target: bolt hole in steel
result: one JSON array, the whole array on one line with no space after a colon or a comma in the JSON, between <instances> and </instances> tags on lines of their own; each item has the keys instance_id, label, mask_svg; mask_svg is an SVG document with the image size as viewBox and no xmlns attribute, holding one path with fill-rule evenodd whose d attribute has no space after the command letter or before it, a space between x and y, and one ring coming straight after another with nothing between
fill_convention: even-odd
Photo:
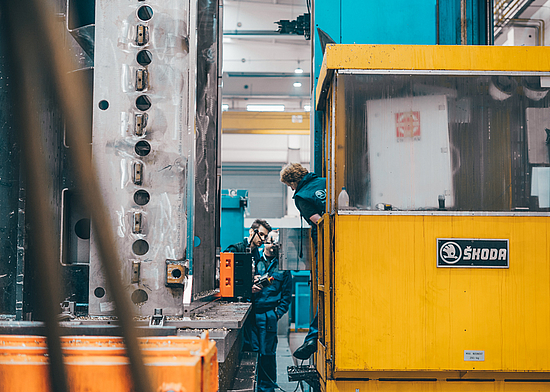
<instances>
[{"instance_id":1,"label":"bolt hole in steel","mask_svg":"<svg viewBox=\"0 0 550 392\"><path fill-rule=\"evenodd\" d=\"M153 11L151 7L149 6L144 5L139 8L137 12L137 15L140 20L147 21L151 19L153 15Z\"/></svg>"},{"instance_id":2,"label":"bolt hole in steel","mask_svg":"<svg viewBox=\"0 0 550 392\"><path fill-rule=\"evenodd\" d=\"M98 298L101 298L105 296L105 289L101 287L96 287L94 291L94 295Z\"/></svg>"},{"instance_id":3,"label":"bolt hole in steel","mask_svg":"<svg viewBox=\"0 0 550 392\"><path fill-rule=\"evenodd\" d=\"M147 50L143 50L139 51L136 57L137 62L142 66L146 66L150 64L152 61L152 53Z\"/></svg>"},{"instance_id":4,"label":"bolt hole in steel","mask_svg":"<svg viewBox=\"0 0 550 392\"><path fill-rule=\"evenodd\" d=\"M150 200L150 196L148 192L144 190L139 190L134 193L134 202L138 205L142 206L147 204Z\"/></svg>"},{"instance_id":5,"label":"bolt hole in steel","mask_svg":"<svg viewBox=\"0 0 550 392\"><path fill-rule=\"evenodd\" d=\"M140 95L136 100L136 106L139 110L144 111L148 110L151 106L151 101L149 97L145 95Z\"/></svg>"},{"instance_id":6,"label":"bolt hole in steel","mask_svg":"<svg viewBox=\"0 0 550 392\"><path fill-rule=\"evenodd\" d=\"M137 255L143 255L147 253L149 249L149 244L144 240L139 239L141 240L137 240L133 243L132 248L133 252Z\"/></svg>"},{"instance_id":7,"label":"bolt hole in steel","mask_svg":"<svg viewBox=\"0 0 550 392\"><path fill-rule=\"evenodd\" d=\"M84 218L78 221L75 225L75 234L81 239L86 240L90 239L90 219Z\"/></svg>"},{"instance_id":8,"label":"bolt hole in steel","mask_svg":"<svg viewBox=\"0 0 550 392\"><path fill-rule=\"evenodd\" d=\"M179 269L173 269L171 273L171 275L175 278L180 278L182 274L181 270Z\"/></svg>"},{"instance_id":9,"label":"bolt hole in steel","mask_svg":"<svg viewBox=\"0 0 550 392\"><path fill-rule=\"evenodd\" d=\"M148 300L148 295L145 291L141 289L138 289L134 291L131 296L131 299L134 304L137 304L145 302Z\"/></svg>"},{"instance_id":10,"label":"bolt hole in steel","mask_svg":"<svg viewBox=\"0 0 550 392\"><path fill-rule=\"evenodd\" d=\"M135 151L138 156L145 156L149 154L151 150L151 145L146 141L142 140L142 141L137 142L135 146Z\"/></svg>"},{"instance_id":11,"label":"bolt hole in steel","mask_svg":"<svg viewBox=\"0 0 550 392\"><path fill-rule=\"evenodd\" d=\"M101 110L107 110L109 106L109 102L105 100L101 100L98 105Z\"/></svg>"}]
</instances>

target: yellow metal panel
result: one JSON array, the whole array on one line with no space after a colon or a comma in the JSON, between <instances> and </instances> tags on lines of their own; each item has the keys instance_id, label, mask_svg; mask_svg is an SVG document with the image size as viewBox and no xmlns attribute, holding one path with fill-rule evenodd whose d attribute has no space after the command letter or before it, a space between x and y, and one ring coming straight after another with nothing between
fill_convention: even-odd
<instances>
[{"instance_id":1,"label":"yellow metal panel","mask_svg":"<svg viewBox=\"0 0 550 392\"><path fill-rule=\"evenodd\" d=\"M322 68L316 90L316 102L320 102L321 92L325 89L333 75L333 70L342 69L350 69L357 70L366 69L373 70L382 69L405 70L445 70L468 71L506 71L529 72L550 72L550 47L534 47L451 45L353 45L333 44L326 47Z\"/></svg>"},{"instance_id":2,"label":"yellow metal panel","mask_svg":"<svg viewBox=\"0 0 550 392\"><path fill-rule=\"evenodd\" d=\"M434 381L380 381L376 380L356 381L339 381L329 380L326 385L326 392L466 392L470 391L477 392L519 392L550 391L550 383L542 382L506 382L502 381L488 382L471 382L449 381L442 380Z\"/></svg>"},{"instance_id":3,"label":"yellow metal panel","mask_svg":"<svg viewBox=\"0 0 550 392\"><path fill-rule=\"evenodd\" d=\"M454 70L477 71L550 71L550 47L504 46L427 45L327 45L325 53L327 69L394 69L417 70Z\"/></svg>"},{"instance_id":4,"label":"yellow metal panel","mask_svg":"<svg viewBox=\"0 0 550 392\"><path fill-rule=\"evenodd\" d=\"M550 371L550 217L472 216L347 215L335 216L334 305L334 357L335 373L380 371L489 371L534 372ZM509 239L510 255L510 269L436 268L436 238L482 238ZM486 360L476 362L464 361L464 350L484 350Z\"/></svg>"},{"instance_id":5,"label":"yellow metal panel","mask_svg":"<svg viewBox=\"0 0 550 392\"><path fill-rule=\"evenodd\" d=\"M251 134L299 134L308 135L310 126L310 116L309 112L223 112L222 117L222 133L228 133Z\"/></svg>"}]
</instances>

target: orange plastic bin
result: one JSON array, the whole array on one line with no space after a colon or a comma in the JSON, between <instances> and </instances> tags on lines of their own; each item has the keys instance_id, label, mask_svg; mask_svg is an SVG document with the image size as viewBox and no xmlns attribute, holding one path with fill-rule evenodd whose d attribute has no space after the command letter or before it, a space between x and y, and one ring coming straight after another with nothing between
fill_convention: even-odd
<instances>
[{"instance_id":1,"label":"orange plastic bin","mask_svg":"<svg viewBox=\"0 0 550 392\"><path fill-rule=\"evenodd\" d=\"M0 335L0 392L50 391L49 385L48 362L46 341L45 337L37 336Z\"/></svg>"},{"instance_id":2,"label":"orange plastic bin","mask_svg":"<svg viewBox=\"0 0 550 392\"><path fill-rule=\"evenodd\" d=\"M144 363L149 372L150 378L155 391L162 391L164 386L179 387L187 392L215 392L218 388L218 369L216 345L213 341L208 340L208 332L201 338L170 336L166 337L139 338ZM98 392L108 390L114 392L127 392L132 391L128 360L122 338L118 337L74 336L61 337L69 389L73 392ZM21 391L50 392L47 350L45 338L38 336L0 336L0 391L17 392Z\"/></svg>"}]
</instances>

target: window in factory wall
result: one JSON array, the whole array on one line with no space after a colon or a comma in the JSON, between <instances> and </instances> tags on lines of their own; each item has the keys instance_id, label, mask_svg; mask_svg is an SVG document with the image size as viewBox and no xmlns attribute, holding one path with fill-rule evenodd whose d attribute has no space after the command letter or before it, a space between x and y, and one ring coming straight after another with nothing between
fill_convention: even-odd
<instances>
[{"instance_id":1,"label":"window in factory wall","mask_svg":"<svg viewBox=\"0 0 550 392\"><path fill-rule=\"evenodd\" d=\"M269 165L259 164L236 165L238 164L223 165L222 172L222 189L237 189L248 190L248 208L250 212L249 218L282 218L286 213L286 192L285 187L280 181L280 171L284 163Z\"/></svg>"}]
</instances>

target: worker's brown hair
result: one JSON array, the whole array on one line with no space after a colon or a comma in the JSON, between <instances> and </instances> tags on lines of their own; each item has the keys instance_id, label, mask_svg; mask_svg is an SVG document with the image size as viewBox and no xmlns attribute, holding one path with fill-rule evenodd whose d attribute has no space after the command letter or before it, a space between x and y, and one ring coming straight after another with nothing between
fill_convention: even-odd
<instances>
[{"instance_id":1,"label":"worker's brown hair","mask_svg":"<svg viewBox=\"0 0 550 392\"><path fill-rule=\"evenodd\" d=\"M269 232L273 231L272 230L272 228L266 220L261 219L258 219L254 220L251 226L252 231L253 230L257 229L261 226L263 226Z\"/></svg>"},{"instance_id":2,"label":"worker's brown hair","mask_svg":"<svg viewBox=\"0 0 550 392\"><path fill-rule=\"evenodd\" d=\"M280 181L287 185L289 185L292 183L298 184L308 172L308 170L304 168L301 164L297 163L290 163L281 170L280 175Z\"/></svg>"}]
</instances>

